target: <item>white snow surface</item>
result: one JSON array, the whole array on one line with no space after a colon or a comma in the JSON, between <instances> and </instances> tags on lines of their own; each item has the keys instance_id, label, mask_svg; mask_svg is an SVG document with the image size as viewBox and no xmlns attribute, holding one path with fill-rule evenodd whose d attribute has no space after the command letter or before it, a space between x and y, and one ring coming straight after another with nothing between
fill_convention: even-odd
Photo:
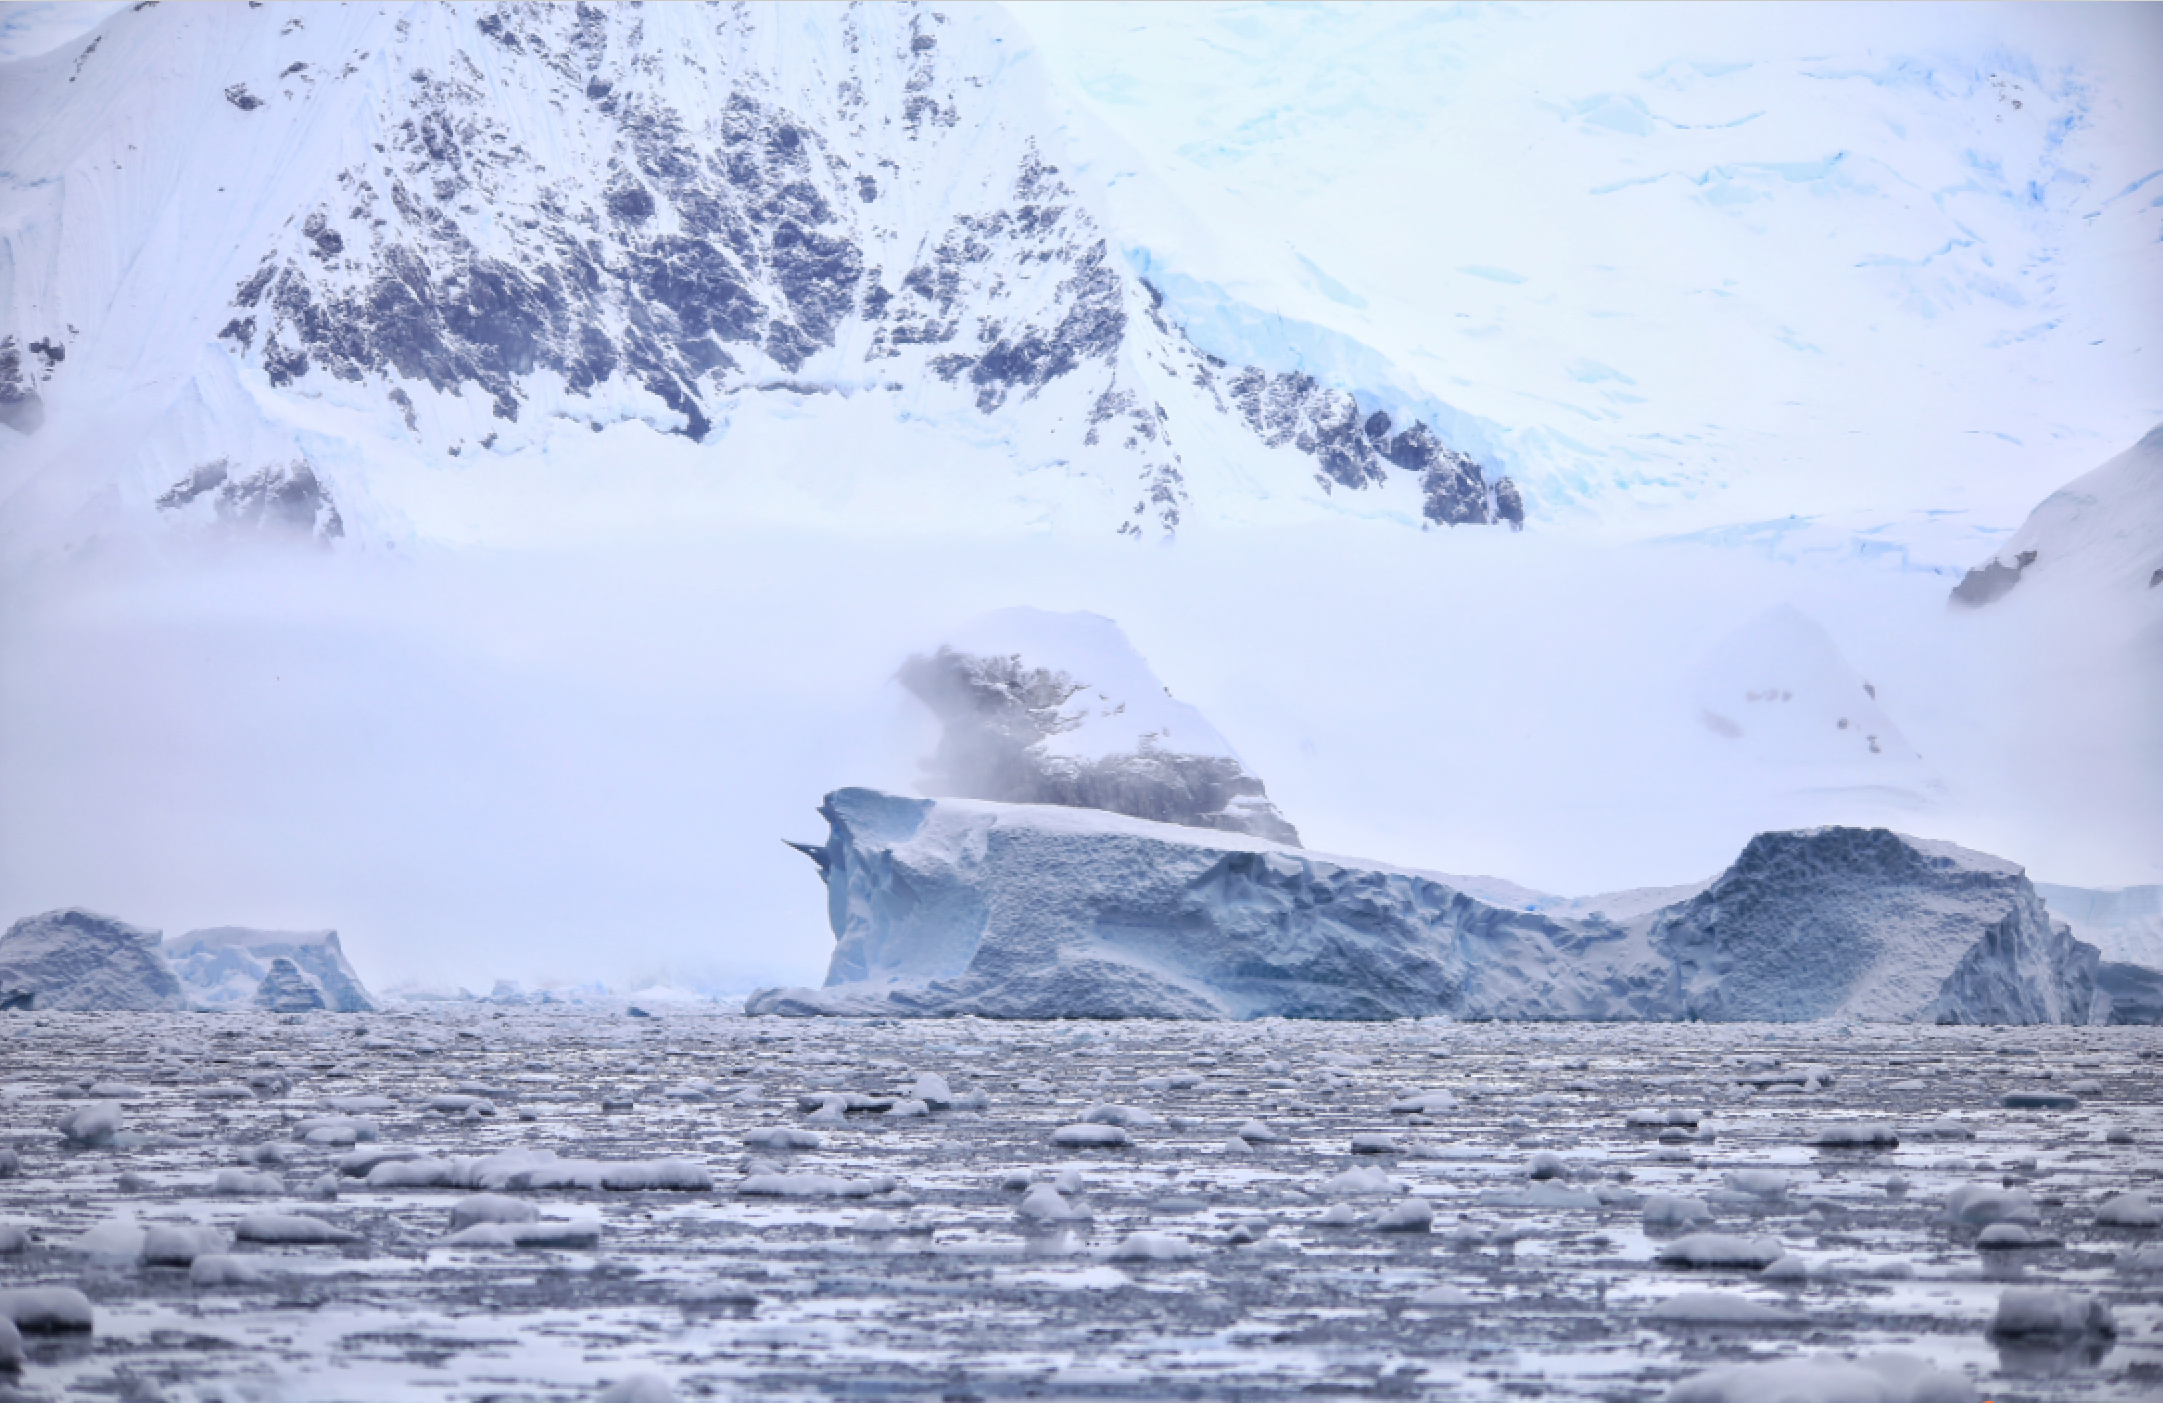
<instances>
[{"instance_id":1,"label":"white snow surface","mask_svg":"<svg viewBox=\"0 0 2163 1403\"><path fill-rule=\"evenodd\" d=\"M1780 1021L1832 1017L1898 1022L2089 1022L2095 1001L2096 953L2051 922L2020 868L1990 856L1881 830L1829 829L1758 836L1729 870L1689 899L1619 922L1596 914L1577 919L1481 902L1448 875L1329 857L1261 840L1071 808L908 798L855 788L827 795L822 869L837 943L825 988L766 990L746 1002L747 1013L1223 1018L1306 1017L1636 1018Z\"/></svg>"}]
</instances>

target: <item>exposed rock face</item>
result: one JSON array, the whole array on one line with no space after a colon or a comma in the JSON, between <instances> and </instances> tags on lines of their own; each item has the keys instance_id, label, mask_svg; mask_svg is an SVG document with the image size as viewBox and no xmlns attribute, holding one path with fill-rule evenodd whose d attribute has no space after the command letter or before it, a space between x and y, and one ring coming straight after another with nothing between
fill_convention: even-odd
<instances>
[{"instance_id":1,"label":"exposed rock face","mask_svg":"<svg viewBox=\"0 0 2163 1403\"><path fill-rule=\"evenodd\" d=\"M1995 557L1969 570L1951 592L1951 599L1957 603L1974 606L1991 603L2007 594L2020 580L2023 572L2038 559L2038 552L2031 550L2016 553L2010 566Z\"/></svg>"},{"instance_id":2,"label":"exposed rock face","mask_svg":"<svg viewBox=\"0 0 2163 1403\"><path fill-rule=\"evenodd\" d=\"M288 932L225 927L193 931L168 943L164 951L195 1005L210 1009L246 1008L252 1005L279 961L291 964L299 977L320 992L317 1006L338 1012L371 1012L376 1006L343 952L336 931Z\"/></svg>"},{"instance_id":3,"label":"exposed rock face","mask_svg":"<svg viewBox=\"0 0 2163 1403\"><path fill-rule=\"evenodd\" d=\"M221 403L235 379L275 404L322 397L369 412L386 441L434 460L541 418L641 419L660 430L718 444L740 396L893 394L901 418L991 416L1032 466L1053 459L1101 488L1087 508L1123 535L1173 531L1192 507L1182 444L1221 444L1220 415L1311 457L1330 488L1372 489L1400 470L1418 475L1426 518L1448 524L1510 520L1522 500L1423 424L1370 433L1376 407L1300 373L1229 363L1200 349L1119 250L1094 139L1048 104L1031 44L996 7L845 6L805 23L786 9L501 3L437 7L142 7L121 12L75 58L21 79L19 104L80 135L59 168L14 173L52 194L26 247L49 253L92 216L68 207L90 172L124 168L142 220L92 205L118 268L172 265L176 230L219 230L204 286L159 292L194 309L170 344L214 349L165 356L155 375L193 383L188 403ZM324 478L335 476L357 519L372 476L338 460L273 469L229 438L252 465L204 466L167 493L169 510L208 496L219 513L339 535ZM29 428L40 411L30 352L0 340L0 420ZM59 304L58 258L16 255L20 305ZM190 133L186 149L140 140L146 127ZM130 301L101 286L68 291L69 303ZM161 442L160 472L196 460ZM203 443L206 418L174 440ZM473 434L472 403L496 429ZM214 70L220 84L169 78Z\"/></svg>"},{"instance_id":4,"label":"exposed rock face","mask_svg":"<svg viewBox=\"0 0 2163 1403\"><path fill-rule=\"evenodd\" d=\"M232 477L230 461L222 458L200 465L160 496L156 505L165 513L181 513L198 504L207 504L212 522L230 534L303 540L326 544L344 536L343 524L329 490L304 457L283 465L265 466L241 478Z\"/></svg>"},{"instance_id":5,"label":"exposed rock face","mask_svg":"<svg viewBox=\"0 0 2163 1403\"><path fill-rule=\"evenodd\" d=\"M252 999L255 1008L273 1012L290 1013L318 1011L327 1007L322 992L289 958L277 957L272 960Z\"/></svg>"},{"instance_id":6,"label":"exposed rock face","mask_svg":"<svg viewBox=\"0 0 2163 1403\"><path fill-rule=\"evenodd\" d=\"M1299 835L1268 798L1262 780L1250 772L1227 742L1195 709L1174 700L1112 621L1098 616L1011 608L974 620L957 635L962 641L907 660L897 677L942 723L941 741L925 765L926 788L940 795L1099 809L1162 822L1245 833L1297 846Z\"/></svg>"},{"instance_id":7,"label":"exposed rock face","mask_svg":"<svg viewBox=\"0 0 2163 1403\"><path fill-rule=\"evenodd\" d=\"M837 943L825 989L764 990L746 1005L749 1013L1127 1017L1534 1018L2087 1022L2093 994L2096 952L2050 924L2019 870L1990 857L1877 830L1831 829L1759 836L1723 877L1685 901L1613 919L1599 897L1567 904L1583 918L1498 906L1466 891L1498 884L1315 855L1278 844L1073 809L911 799L857 789L828 795L829 841L819 850Z\"/></svg>"},{"instance_id":8,"label":"exposed rock face","mask_svg":"<svg viewBox=\"0 0 2163 1403\"><path fill-rule=\"evenodd\" d=\"M178 1011L188 1007L183 990L160 950L158 933L78 908L65 908L17 920L0 939L0 1008L51 1010L89 1010Z\"/></svg>"}]
</instances>

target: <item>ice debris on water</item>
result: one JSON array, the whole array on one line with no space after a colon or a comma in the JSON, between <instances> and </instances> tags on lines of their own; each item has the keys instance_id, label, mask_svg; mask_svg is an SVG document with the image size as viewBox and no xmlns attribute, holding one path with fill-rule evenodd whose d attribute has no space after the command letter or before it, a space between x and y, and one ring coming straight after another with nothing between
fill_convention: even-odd
<instances>
[{"instance_id":1,"label":"ice debris on water","mask_svg":"<svg viewBox=\"0 0 2163 1403\"><path fill-rule=\"evenodd\" d=\"M7 1319L21 1332L31 1334L86 1332L93 1329L93 1310L89 1297L75 1288L47 1286L0 1289L0 1319Z\"/></svg>"},{"instance_id":2,"label":"ice debris on water","mask_svg":"<svg viewBox=\"0 0 2163 1403\"><path fill-rule=\"evenodd\" d=\"M2118 1332L2114 1315L2107 1304L2089 1295L2042 1287L2011 1288L2002 1293L1988 1331L1995 1336L2077 1338L2085 1336L2113 1336Z\"/></svg>"},{"instance_id":3,"label":"ice debris on water","mask_svg":"<svg viewBox=\"0 0 2163 1403\"><path fill-rule=\"evenodd\" d=\"M1852 1360L1829 1354L1773 1362L1730 1365L1710 1370L1681 1382L1667 1396L1667 1403L1976 1403L1977 1391L1961 1377L1935 1370L1925 1361L1901 1353L1867 1354Z\"/></svg>"},{"instance_id":4,"label":"ice debris on water","mask_svg":"<svg viewBox=\"0 0 2163 1403\"><path fill-rule=\"evenodd\" d=\"M1777 1240L1769 1238L1747 1238L1734 1235L1711 1233L1695 1233L1671 1241L1660 1249L1656 1259L1665 1264L1696 1268L1738 1268L1754 1270L1769 1266L1784 1255L1785 1250Z\"/></svg>"}]
</instances>

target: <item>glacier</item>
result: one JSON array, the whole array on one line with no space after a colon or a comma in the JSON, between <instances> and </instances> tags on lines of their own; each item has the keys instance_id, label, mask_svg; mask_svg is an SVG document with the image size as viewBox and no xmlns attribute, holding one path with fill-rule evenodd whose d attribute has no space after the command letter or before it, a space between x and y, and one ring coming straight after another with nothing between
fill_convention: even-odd
<instances>
[{"instance_id":1,"label":"glacier","mask_svg":"<svg viewBox=\"0 0 2163 1403\"><path fill-rule=\"evenodd\" d=\"M911 655L897 678L942 724L939 746L925 764L927 790L937 795L1101 809L1159 821L1247 833L1298 847L1299 836L1225 738L1194 707L1175 700L1114 622L1100 615L1012 607L970 620L932 653Z\"/></svg>"},{"instance_id":2,"label":"glacier","mask_svg":"<svg viewBox=\"0 0 2163 1403\"><path fill-rule=\"evenodd\" d=\"M160 933L78 908L64 908L16 920L0 938L0 1009L132 1011L179 1011L188 1008L186 995L159 948Z\"/></svg>"},{"instance_id":3,"label":"glacier","mask_svg":"<svg viewBox=\"0 0 2163 1403\"><path fill-rule=\"evenodd\" d=\"M745 1005L752 1014L1245 1019L1255 1017L1795 1021L1819 1019L1986 1024L2088 1023L2095 1003L2097 951L2051 919L2022 869L1998 858L1881 829L1829 828L1758 835L1726 871L1698 890L1561 901L1495 882L1317 854L1266 840L1072 808L904 797L860 788L832 792L821 807L831 834L816 850L836 941L826 987L760 990Z\"/></svg>"}]
</instances>

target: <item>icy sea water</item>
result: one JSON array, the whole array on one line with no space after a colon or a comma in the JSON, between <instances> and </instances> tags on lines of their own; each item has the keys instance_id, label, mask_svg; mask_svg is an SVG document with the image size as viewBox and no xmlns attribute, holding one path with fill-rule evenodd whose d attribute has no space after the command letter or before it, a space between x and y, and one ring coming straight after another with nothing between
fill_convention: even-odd
<instances>
[{"instance_id":1,"label":"icy sea water","mask_svg":"<svg viewBox=\"0 0 2163 1403\"><path fill-rule=\"evenodd\" d=\"M2163 1397L2163 1272L2154 1269L2163 1229L2099 1224L2103 1201L2139 1189L2163 1200L2163 1031L1800 1026L852 1022L464 1007L370 1016L0 1014L0 1125L20 1172L0 1179L0 1222L29 1228L29 1245L0 1254L0 1287L74 1286L95 1304L91 1334L32 1334L16 1387L36 1396L123 1399L573 1399L637 1372L662 1375L680 1398L1114 1399L1347 1397L1656 1399L1699 1369L1818 1352L1910 1351L1966 1378L1993 1403ZM501 1188L548 1220L599 1218L599 1245L549 1248L444 1245L466 1187L386 1188L338 1172L344 1156L393 1146L447 1161L522 1149L619 1164L677 1157L711 1175L707 1191ZM1986 1332L2002 1290L2025 1284L2092 1294L2116 1312L2117 1336L2001 1350ZM130 1224L210 1224L255 1279L214 1286L132 1255ZM1946 1222L1947 1198L1965 1185L2026 1192L2030 1246L1982 1249L1978 1224ZM1688 1230L1734 1235L1789 1256L1776 1271L1662 1264L1661 1249ZM244 1215L306 1214L360 1235L342 1246L232 1241ZM949 1108L807 1112L802 1097L905 1098L927 1072L948 1083ZM1776 1314L1737 1325L1662 1319L1664 1304L1693 1292L1758 1302ZM113 1143L76 1144L54 1126L94 1101L121 1107ZM1820 1131L1857 1122L1897 1131L1898 1148L1820 1148ZM1651 1195L1701 1199L1709 1220L1647 1227ZM1123 1121L1124 1146L1055 1145L1061 1127ZM819 1136L817 1149L748 1145L745 1136L781 1127ZM745 1184L846 1190L858 1197L745 1195ZM2077 1106L2010 1109L2008 1093L2076 1096ZM311 1116L364 1121L315 1128L318 1143L295 1140Z\"/></svg>"}]
</instances>

